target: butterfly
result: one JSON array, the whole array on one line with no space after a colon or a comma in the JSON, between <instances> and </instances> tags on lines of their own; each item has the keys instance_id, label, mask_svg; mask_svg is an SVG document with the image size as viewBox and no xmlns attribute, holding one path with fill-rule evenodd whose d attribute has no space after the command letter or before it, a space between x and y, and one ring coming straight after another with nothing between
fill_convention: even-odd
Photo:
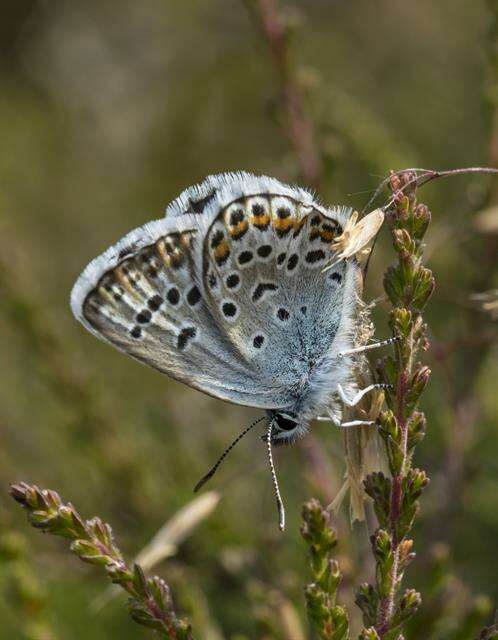
<instances>
[{"instance_id":1,"label":"butterfly","mask_svg":"<svg viewBox=\"0 0 498 640\"><path fill-rule=\"evenodd\" d=\"M285 516L272 458L272 445L289 443L306 433L312 420L323 414L340 426L363 424L359 421L341 423L342 404L354 404L378 384L358 390L352 371L355 356L373 345L358 347L355 343L362 283L361 267L355 257L377 233L384 216L379 209L366 216L356 225L356 214L346 207L325 207L308 191L268 177L241 172L209 176L199 185L188 188L167 207L165 217L135 229L93 261L83 270L71 293L72 313L90 332L130 356L198 390L225 401L265 410L265 415L245 430L228 448L210 472L197 484L197 489L208 479L238 440L265 417L268 423L265 440L280 514L280 529L284 528Z\"/></svg>"}]
</instances>

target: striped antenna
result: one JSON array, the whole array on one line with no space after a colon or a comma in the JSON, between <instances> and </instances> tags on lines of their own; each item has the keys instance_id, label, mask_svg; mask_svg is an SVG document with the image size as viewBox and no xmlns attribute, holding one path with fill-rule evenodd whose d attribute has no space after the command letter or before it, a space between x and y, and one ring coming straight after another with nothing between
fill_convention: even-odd
<instances>
[{"instance_id":1,"label":"striped antenna","mask_svg":"<svg viewBox=\"0 0 498 640\"><path fill-rule=\"evenodd\" d=\"M272 455L272 445L271 447L272 438L273 420L269 420L266 442L267 440L267 450L269 463L273 482L279 517L279 527L280 531L284 531L285 527L285 510L279 487Z\"/></svg>"},{"instance_id":2,"label":"striped antenna","mask_svg":"<svg viewBox=\"0 0 498 640\"><path fill-rule=\"evenodd\" d=\"M240 433L230 445L226 449L222 454L214 465L207 474L202 477L194 487L194 492L198 492L201 487L215 474L218 468L221 464L228 454L241 439L254 427L266 417L262 415L262 417L255 421Z\"/></svg>"}]
</instances>

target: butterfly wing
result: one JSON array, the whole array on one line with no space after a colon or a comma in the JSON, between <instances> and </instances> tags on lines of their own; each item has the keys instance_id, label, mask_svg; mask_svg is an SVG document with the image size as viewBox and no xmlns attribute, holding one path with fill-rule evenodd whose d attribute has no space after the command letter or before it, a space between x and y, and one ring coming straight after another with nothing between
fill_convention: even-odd
<instances>
[{"instance_id":1,"label":"butterfly wing","mask_svg":"<svg viewBox=\"0 0 498 640\"><path fill-rule=\"evenodd\" d=\"M253 377L223 336L204 299L194 271L194 255L198 232L196 220L187 215L181 221L170 219L158 220L132 232L87 266L75 285L71 298L73 313L92 333L140 361L182 382L216 397L251 406L265 406L274 404L275 400L265 401L266 390L255 386Z\"/></svg>"},{"instance_id":2,"label":"butterfly wing","mask_svg":"<svg viewBox=\"0 0 498 640\"><path fill-rule=\"evenodd\" d=\"M202 269L204 289L216 322L226 327L226 334L240 358L266 386L279 385L278 397L285 398L286 406L295 405L309 380L313 369L329 350L343 322L345 306L349 311L354 302L354 272L358 269L353 262L340 261L332 271L322 271L333 255L331 244L341 233L349 212L345 210L326 211L313 202L303 202L287 195L261 193L242 197L225 207L211 223L204 240Z\"/></svg>"},{"instance_id":3,"label":"butterfly wing","mask_svg":"<svg viewBox=\"0 0 498 640\"><path fill-rule=\"evenodd\" d=\"M275 180L243 173L208 177L205 182L184 192L167 210L165 219L150 223L134 231L90 264L77 281L72 294L72 308L75 315L91 332L137 359L193 387L219 398L239 404L274 409L293 405L305 385L309 370L329 348L339 329L345 308L352 300L351 275L353 261L342 261L330 272L323 273L323 267L331 258L331 242L340 234L349 214L347 210L324 210L307 191L284 185Z\"/></svg>"}]
</instances>

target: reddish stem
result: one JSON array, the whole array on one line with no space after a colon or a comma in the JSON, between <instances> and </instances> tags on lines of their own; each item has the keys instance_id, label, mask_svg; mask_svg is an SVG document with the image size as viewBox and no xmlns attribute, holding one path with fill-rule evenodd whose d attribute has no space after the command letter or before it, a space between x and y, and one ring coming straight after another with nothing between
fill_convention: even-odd
<instances>
[{"instance_id":1,"label":"reddish stem","mask_svg":"<svg viewBox=\"0 0 498 640\"><path fill-rule=\"evenodd\" d=\"M288 36L282 14L279 11L276 0L256 0L255 6L264 35L269 47L274 66L278 75L286 124L286 133L295 151L303 179L313 187L318 188L322 177L322 160L316 144L316 136L312 120L308 115L305 108L303 92L290 59L290 53L288 43Z\"/></svg>"}]
</instances>

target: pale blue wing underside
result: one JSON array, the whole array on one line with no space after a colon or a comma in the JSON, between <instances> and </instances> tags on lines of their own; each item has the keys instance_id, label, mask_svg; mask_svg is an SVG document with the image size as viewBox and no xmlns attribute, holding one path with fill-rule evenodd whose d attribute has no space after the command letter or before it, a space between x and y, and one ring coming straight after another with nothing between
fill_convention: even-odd
<instances>
[{"instance_id":1,"label":"pale blue wing underside","mask_svg":"<svg viewBox=\"0 0 498 640\"><path fill-rule=\"evenodd\" d=\"M315 363L330 348L338 329L344 304L345 284L351 263L341 262L330 271L322 272L331 255L330 243L339 233L350 212L343 210L324 210L308 192L283 185L277 181L243 174L226 174L208 178L202 185L187 190L168 208L166 217L134 231L90 264L77 281L72 293L71 304L76 317L94 334L144 363L210 395L239 404L265 408L282 408L295 404L309 373L310 363Z\"/></svg>"}]
</instances>

